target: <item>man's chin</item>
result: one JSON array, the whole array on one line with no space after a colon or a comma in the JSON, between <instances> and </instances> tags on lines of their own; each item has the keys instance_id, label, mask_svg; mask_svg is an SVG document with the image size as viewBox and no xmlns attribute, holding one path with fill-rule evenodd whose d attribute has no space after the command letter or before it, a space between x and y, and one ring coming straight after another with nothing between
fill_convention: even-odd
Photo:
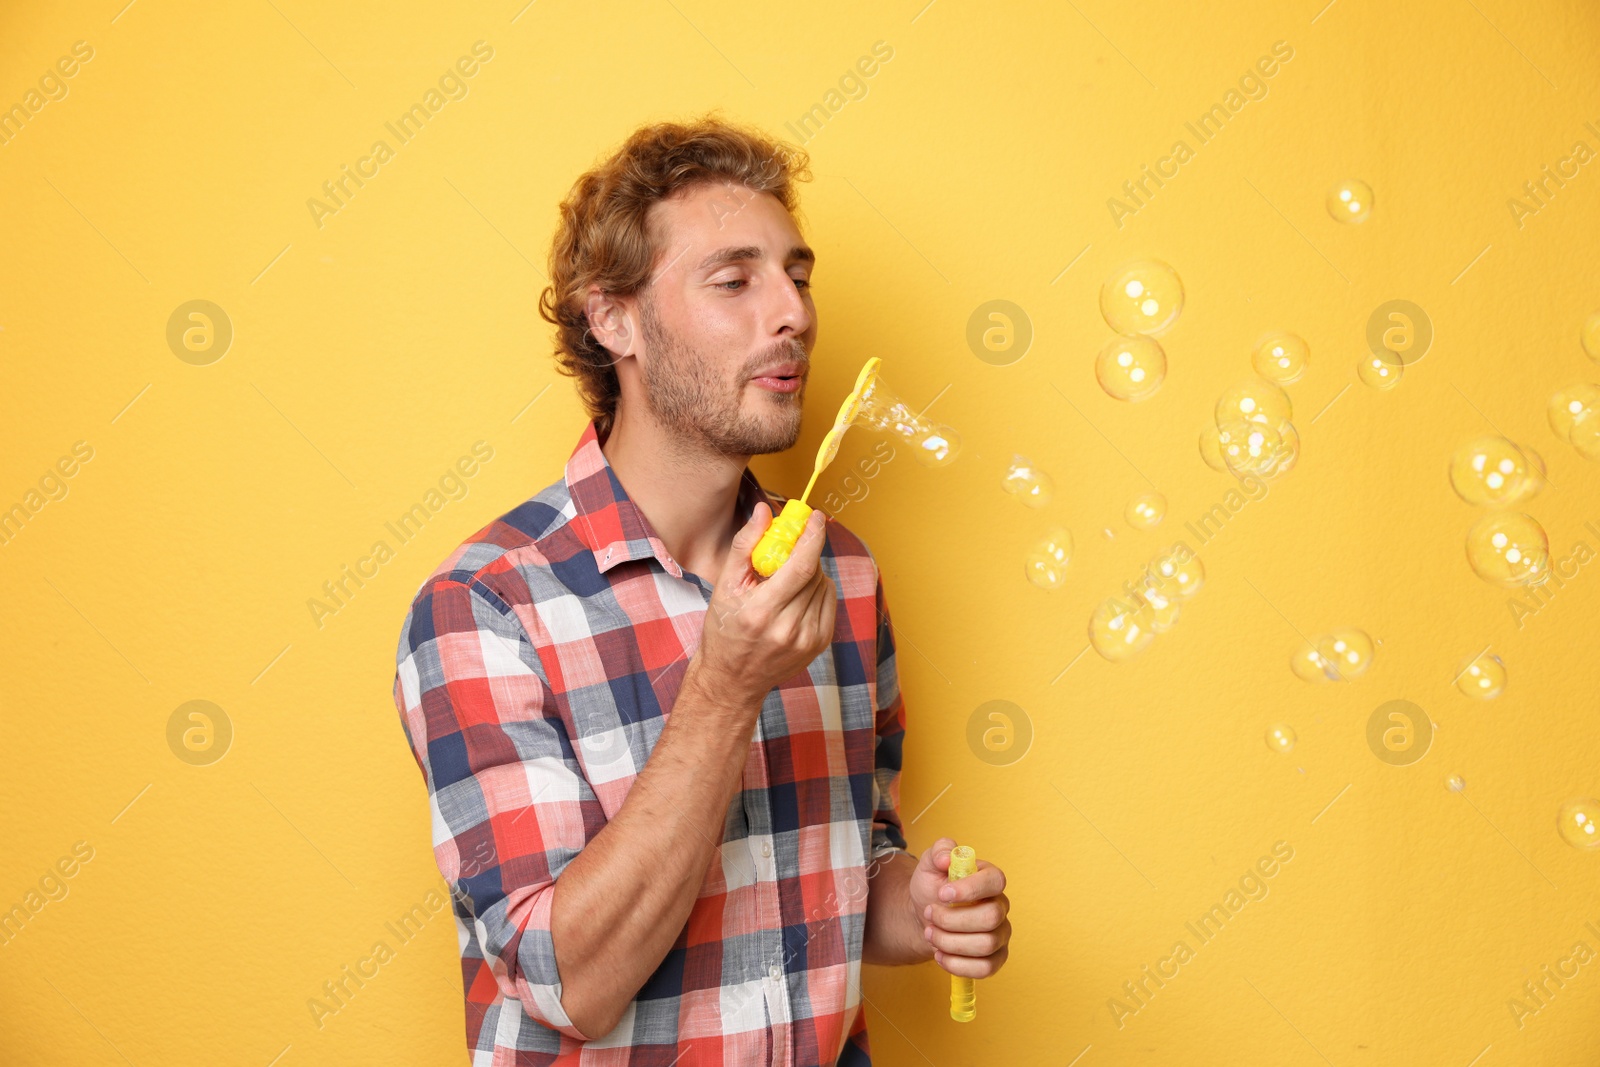
<instances>
[{"instance_id":1,"label":"man's chin","mask_svg":"<svg viewBox=\"0 0 1600 1067\"><path fill-rule=\"evenodd\" d=\"M757 421L744 436L749 454L754 455L776 453L786 451L795 445L800 435L800 421L797 409L793 416L785 413L780 417L769 415Z\"/></svg>"}]
</instances>

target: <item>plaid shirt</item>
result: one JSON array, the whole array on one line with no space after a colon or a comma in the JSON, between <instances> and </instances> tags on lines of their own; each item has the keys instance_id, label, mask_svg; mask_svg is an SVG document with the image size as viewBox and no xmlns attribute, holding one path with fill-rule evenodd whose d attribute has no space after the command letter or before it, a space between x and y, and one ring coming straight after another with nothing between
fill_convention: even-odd
<instances>
[{"instance_id":1,"label":"plaid shirt","mask_svg":"<svg viewBox=\"0 0 1600 1067\"><path fill-rule=\"evenodd\" d=\"M898 811L904 713L897 682L894 640L876 562L862 541L832 520L820 562L838 595L834 642L804 670L766 694L721 843L684 928L610 1033L586 1041L563 1007L551 931L554 882L621 806L661 734L702 631L713 584L677 565L613 473L591 420L558 481L468 538L422 584L402 626L393 696L429 794L436 863L451 888L462 961L467 1041L474 1067L559 1064L866 1065L871 1060L859 985L869 860L906 847ZM784 499L765 492L747 469L737 498L741 518L763 497L777 513Z\"/></svg>"}]
</instances>

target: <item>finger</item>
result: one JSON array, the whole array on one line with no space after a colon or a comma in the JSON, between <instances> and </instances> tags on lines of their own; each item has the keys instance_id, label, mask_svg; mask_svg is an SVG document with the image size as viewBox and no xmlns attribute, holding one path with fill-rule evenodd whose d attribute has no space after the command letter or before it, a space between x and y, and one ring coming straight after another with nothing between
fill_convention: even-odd
<instances>
[{"instance_id":1,"label":"finger","mask_svg":"<svg viewBox=\"0 0 1600 1067\"><path fill-rule=\"evenodd\" d=\"M820 569L795 589L790 599L778 605L774 613L775 619L781 619L797 628L803 626L809 608L824 577ZM772 584L769 578L768 585Z\"/></svg>"},{"instance_id":2,"label":"finger","mask_svg":"<svg viewBox=\"0 0 1600 1067\"><path fill-rule=\"evenodd\" d=\"M955 880L940 888L938 898L941 902L957 904L970 903L998 895L1005 888L1005 878L1001 869L986 861L980 859L973 874Z\"/></svg>"},{"instance_id":3,"label":"finger","mask_svg":"<svg viewBox=\"0 0 1600 1067\"><path fill-rule=\"evenodd\" d=\"M807 645L817 638L817 616L827 591L826 578L819 573L815 580L811 583L786 607L784 614L793 616L798 630L799 640Z\"/></svg>"},{"instance_id":4,"label":"finger","mask_svg":"<svg viewBox=\"0 0 1600 1067\"><path fill-rule=\"evenodd\" d=\"M752 556L756 545L762 535L771 524L773 517L771 507L764 501L758 501L753 508L750 519L734 536L731 549L717 581L717 585L740 583L750 576L760 582L760 575L754 570Z\"/></svg>"},{"instance_id":5,"label":"finger","mask_svg":"<svg viewBox=\"0 0 1600 1067\"><path fill-rule=\"evenodd\" d=\"M961 977L986 978L995 973L1005 961L1008 955L1008 946L1004 946L991 956L977 958L954 954L948 954L935 948L935 961L944 969L950 973Z\"/></svg>"},{"instance_id":6,"label":"finger","mask_svg":"<svg viewBox=\"0 0 1600 1067\"><path fill-rule=\"evenodd\" d=\"M924 928L924 935L938 951L956 956L980 958L991 956L1005 946L1007 939L999 929L972 933L951 932L931 925Z\"/></svg>"},{"instance_id":7,"label":"finger","mask_svg":"<svg viewBox=\"0 0 1600 1067\"><path fill-rule=\"evenodd\" d=\"M821 544L825 537L824 525L821 512L814 511L808 517L802 532L789 556L773 575L767 578L762 589L762 594L771 604L783 605L793 600L812 579L819 569Z\"/></svg>"},{"instance_id":8,"label":"finger","mask_svg":"<svg viewBox=\"0 0 1600 1067\"><path fill-rule=\"evenodd\" d=\"M821 603L818 613L818 620L821 632L831 635L834 631L835 627L837 607L837 590L831 578L824 577Z\"/></svg>"},{"instance_id":9,"label":"finger","mask_svg":"<svg viewBox=\"0 0 1600 1067\"><path fill-rule=\"evenodd\" d=\"M952 907L932 904L923 910L924 925L959 933L992 931L1007 922L1008 904L1001 902L1001 897L975 904Z\"/></svg>"},{"instance_id":10,"label":"finger","mask_svg":"<svg viewBox=\"0 0 1600 1067\"><path fill-rule=\"evenodd\" d=\"M950 851L957 844L953 838L942 837L937 840L924 851L919 862L919 866L943 875L948 871Z\"/></svg>"},{"instance_id":11,"label":"finger","mask_svg":"<svg viewBox=\"0 0 1600 1067\"><path fill-rule=\"evenodd\" d=\"M837 588L831 577L824 575L818 593L818 601L815 608L815 620L820 634L827 635L831 641L835 626L837 606Z\"/></svg>"},{"instance_id":12,"label":"finger","mask_svg":"<svg viewBox=\"0 0 1600 1067\"><path fill-rule=\"evenodd\" d=\"M764 501L758 501L753 508L750 518L735 535L733 542L734 547L743 549L746 555L752 552L759 539L772 522L773 514L769 505Z\"/></svg>"}]
</instances>

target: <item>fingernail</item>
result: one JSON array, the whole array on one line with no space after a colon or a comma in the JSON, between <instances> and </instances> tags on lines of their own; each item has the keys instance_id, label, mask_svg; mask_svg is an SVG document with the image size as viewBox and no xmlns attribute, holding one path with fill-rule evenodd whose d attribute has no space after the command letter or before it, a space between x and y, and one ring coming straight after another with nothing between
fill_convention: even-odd
<instances>
[{"instance_id":1,"label":"fingernail","mask_svg":"<svg viewBox=\"0 0 1600 1067\"><path fill-rule=\"evenodd\" d=\"M924 933L925 939L931 941L932 926L925 926Z\"/></svg>"},{"instance_id":2,"label":"fingernail","mask_svg":"<svg viewBox=\"0 0 1600 1067\"><path fill-rule=\"evenodd\" d=\"M932 904L925 906L924 913L924 918L927 920L931 920L932 912Z\"/></svg>"},{"instance_id":3,"label":"fingernail","mask_svg":"<svg viewBox=\"0 0 1600 1067\"><path fill-rule=\"evenodd\" d=\"M955 895L955 888L947 886L940 889L940 899L946 901L954 900Z\"/></svg>"}]
</instances>

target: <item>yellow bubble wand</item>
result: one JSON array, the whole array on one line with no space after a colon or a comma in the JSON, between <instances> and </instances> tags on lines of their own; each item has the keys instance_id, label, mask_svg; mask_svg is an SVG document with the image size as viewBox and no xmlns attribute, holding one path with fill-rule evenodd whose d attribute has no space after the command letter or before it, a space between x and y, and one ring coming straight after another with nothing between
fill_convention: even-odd
<instances>
[{"instance_id":1,"label":"yellow bubble wand","mask_svg":"<svg viewBox=\"0 0 1600 1067\"><path fill-rule=\"evenodd\" d=\"M789 499L761 537L752 554L752 567L760 575L770 578L789 557L813 509L804 502L820 474L836 457L843 435L855 419L863 398L876 382L876 373L882 358L873 356L868 359L859 374L853 389L841 405L833 425L825 436L817 453L812 474L801 497Z\"/></svg>"},{"instance_id":2,"label":"yellow bubble wand","mask_svg":"<svg viewBox=\"0 0 1600 1067\"><path fill-rule=\"evenodd\" d=\"M968 1022L975 1020L975 979L951 974L950 1010L953 1021ZM951 851L950 863L947 873L947 882L954 882L975 873L976 863L975 851L971 846L957 845Z\"/></svg>"}]
</instances>

